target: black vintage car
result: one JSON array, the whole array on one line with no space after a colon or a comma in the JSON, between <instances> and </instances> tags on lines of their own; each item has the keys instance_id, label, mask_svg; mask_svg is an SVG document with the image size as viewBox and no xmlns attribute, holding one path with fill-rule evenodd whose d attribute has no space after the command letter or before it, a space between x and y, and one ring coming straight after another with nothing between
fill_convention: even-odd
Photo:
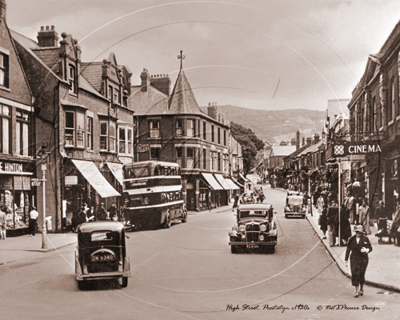
<instances>
[{"instance_id":1,"label":"black vintage car","mask_svg":"<svg viewBox=\"0 0 400 320\"><path fill-rule=\"evenodd\" d=\"M115 222L98 221L100 222L91 222L80 224L77 229L78 244L75 256L75 277L77 281L79 289L84 289L87 281L106 279L116 279L121 287L126 287L128 284L128 279L131 275L129 258L126 254L125 233L123 223Z\"/></svg>"},{"instance_id":2,"label":"black vintage car","mask_svg":"<svg viewBox=\"0 0 400 320\"><path fill-rule=\"evenodd\" d=\"M231 252L234 253L238 253L246 249L254 250L255 249L271 253L275 252L275 246L277 243L277 231L274 219L274 213L272 205L263 203L258 204L243 204L238 207L236 217L236 221L235 225L229 233Z\"/></svg>"}]
</instances>

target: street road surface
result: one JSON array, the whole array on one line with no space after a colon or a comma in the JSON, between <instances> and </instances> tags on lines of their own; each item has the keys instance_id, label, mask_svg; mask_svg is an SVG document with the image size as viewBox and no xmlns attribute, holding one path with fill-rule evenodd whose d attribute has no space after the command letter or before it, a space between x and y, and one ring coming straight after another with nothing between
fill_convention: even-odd
<instances>
[{"instance_id":1,"label":"street road surface","mask_svg":"<svg viewBox=\"0 0 400 320\"><path fill-rule=\"evenodd\" d=\"M100 282L83 291L78 291L74 277L74 245L47 253L30 254L27 258L0 266L0 319L222 319L398 319L399 294L393 294L377 288L365 287L365 296L354 299L350 280L344 277L327 252L307 220L299 219L285 219L283 213L285 192L264 186L267 201L275 207L279 236L275 254L231 254L228 242L228 232L234 224L235 218L231 209L221 209L215 213L206 212L191 214L186 224L178 223L167 229L128 233L127 245L131 264L132 275L127 288L121 289L113 282Z\"/></svg>"}]
</instances>

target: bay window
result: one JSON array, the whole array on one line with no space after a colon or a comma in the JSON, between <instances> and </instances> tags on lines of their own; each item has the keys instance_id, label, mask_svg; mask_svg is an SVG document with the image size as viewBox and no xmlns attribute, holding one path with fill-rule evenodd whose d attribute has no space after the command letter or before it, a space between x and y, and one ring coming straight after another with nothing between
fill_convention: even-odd
<instances>
[{"instance_id":1,"label":"bay window","mask_svg":"<svg viewBox=\"0 0 400 320\"><path fill-rule=\"evenodd\" d=\"M87 141L86 145L88 149L93 150L93 118L89 117L87 117L87 127L86 131L87 135Z\"/></svg>"},{"instance_id":2,"label":"bay window","mask_svg":"<svg viewBox=\"0 0 400 320\"><path fill-rule=\"evenodd\" d=\"M176 122L176 136L182 136L183 134L183 126L182 121L181 119L177 119Z\"/></svg>"},{"instance_id":3,"label":"bay window","mask_svg":"<svg viewBox=\"0 0 400 320\"><path fill-rule=\"evenodd\" d=\"M194 137L195 133L195 120L188 120L187 123L187 127L186 136L190 137Z\"/></svg>"},{"instance_id":4,"label":"bay window","mask_svg":"<svg viewBox=\"0 0 400 320\"><path fill-rule=\"evenodd\" d=\"M109 132L110 146L109 151L111 152L115 152L116 150L116 123L114 122L110 122L109 127Z\"/></svg>"},{"instance_id":5,"label":"bay window","mask_svg":"<svg viewBox=\"0 0 400 320\"><path fill-rule=\"evenodd\" d=\"M176 147L176 161L181 167L182 165L182 147Z\"/></svg>"},{"instance_id":6,"label":"bay window","mask_svg":"<svg viewBox=\"0 0 400 320\"><path fill-rule=\"evenodd\" d=\"M75 116L74 112L70 111L66 111L65 114L65 145L68 146L74 146L75 136Z\"/></svg>"},{"instance_id":7,"label":"bay window","mask_svg":"<svg viewBox=\"0 0 400 320\"><path fill-rule=\"evenodd\" d=\"M132 137L133 139L133 132L132 128L119 127L118 131L119 133L118 140L119 138L119 148L118 153L123 154L132 155L132 150L133 142Z\"/></svg>"},{"instance_id":8,"label":"bay window","mask_svg":"<svg viewBox=\"0 0 400 320\"><path fill-rule=\"evenodd\" d=\"M100 121L100 150L107 151L108 149L108 122L106 121Z\"/></svg>"},{"instance_id":9,"label":"bay window","mask_svg":"<svg viewBox=\"0 0 400 320\"><path fill-rule=\"evenodd\" d=\"M77 112L76 113L76 128L77 126L76 133L76 146L79 147L84 147L84 138L85 116L83 113Z\"/></svg>"},{"instance_id":10,"label":"bay window","mask_svg":"<svg viewBox=\"0 0 400 320\"><path fill-rule=\"evenodd\" d=\"M192 169L193 167L194 169L194 148L190 147L188 147L187 150L186 155L187 153L186 164L186 168Z\"/></svg>"}]
</instances>

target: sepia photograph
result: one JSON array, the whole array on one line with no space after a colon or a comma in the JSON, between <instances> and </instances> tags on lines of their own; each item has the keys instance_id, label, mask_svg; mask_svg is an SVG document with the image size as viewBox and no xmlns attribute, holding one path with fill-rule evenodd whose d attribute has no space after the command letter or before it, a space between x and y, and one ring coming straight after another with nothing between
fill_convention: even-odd
<instances>
[{"instance_id":1,"label":"sepia photograph","mask_svg":"<svg viewBox=\"0 0 400 320\"><path fill-rule=\"evenodd\" d=\"M0 318L5 320L36 319L255 320L262 319L400 319L400 6L398 0L0 0Z\"/></svg>"}]
</instances>

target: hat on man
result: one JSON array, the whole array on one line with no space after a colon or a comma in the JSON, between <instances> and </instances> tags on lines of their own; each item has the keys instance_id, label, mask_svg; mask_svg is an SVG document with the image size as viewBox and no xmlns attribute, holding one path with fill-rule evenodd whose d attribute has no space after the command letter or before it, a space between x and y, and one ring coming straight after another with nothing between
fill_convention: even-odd
<instances>
[{"instance_id":1,"label":"hat on man","mask_svg":"<svg viewBox=\"0 0 400 320\"><path fill-rule=\"evenodd\" d=\"M359 232L364 233L364 230L362 225L358 225L354 227L354 232Z\"/></svg>"}]
</instances>

